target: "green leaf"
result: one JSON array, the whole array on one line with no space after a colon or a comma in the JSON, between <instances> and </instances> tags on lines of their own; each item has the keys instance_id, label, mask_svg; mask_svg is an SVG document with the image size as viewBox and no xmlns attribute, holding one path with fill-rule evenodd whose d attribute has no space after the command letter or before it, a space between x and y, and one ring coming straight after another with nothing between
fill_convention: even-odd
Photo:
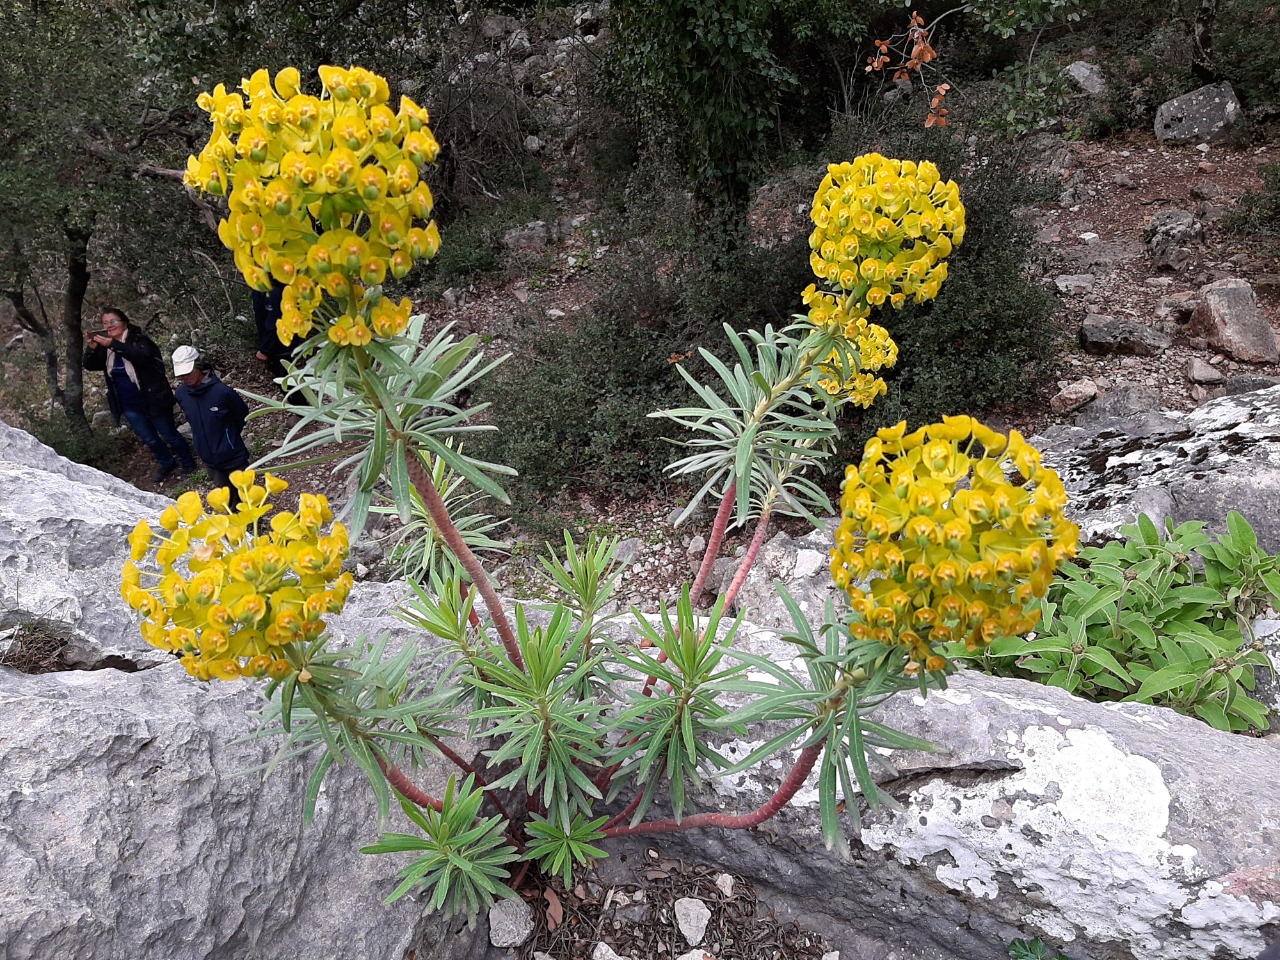
<instances>
[{"instance_id":1,"label":"green leaf","mask_svg":"<svg viewBox=\"0 0 1280 960\"><path fill-rule=\"evenodd\" d=\"M1184 664L1174 664L1158 670L1143 680L1138 690L1126 698L1127 701L1146 702L1153 702L1153 698L1190 683L1194 683L1198 675L1190 672Z\"/></svg>"}]
</instances>

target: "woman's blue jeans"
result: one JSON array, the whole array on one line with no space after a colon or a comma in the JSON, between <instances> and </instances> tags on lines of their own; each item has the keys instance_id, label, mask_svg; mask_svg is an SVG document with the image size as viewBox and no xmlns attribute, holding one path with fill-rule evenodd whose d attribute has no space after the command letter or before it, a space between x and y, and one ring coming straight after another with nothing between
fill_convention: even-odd
<instances>
[{"instance_id":1,"label":"woman's blue jeans","mask_svg":"<svg viewBox=\"0 0 1280 960\"><path fill-rule=\"evenodd\" d=\"M161 470L169 471L178 463L185 472L195 471L196 466L192 451L186 440L178 431L173 415L149 417L144 409L124 409L124 417L133 431L152 452Z\"/></svg>"}]
</instances>

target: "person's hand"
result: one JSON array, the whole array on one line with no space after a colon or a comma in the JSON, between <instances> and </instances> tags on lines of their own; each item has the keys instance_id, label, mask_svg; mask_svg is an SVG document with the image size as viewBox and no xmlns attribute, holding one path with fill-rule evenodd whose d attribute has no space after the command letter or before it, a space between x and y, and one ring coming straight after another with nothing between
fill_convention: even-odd
<instances>
[{"instance_id":1,"label":"person's hand","mask_svg":"<svg viewBox=\"0 0 1280 960\"><path fill-rule=\"evenodd\" d=\"M111 337L99 334L95 334L92 339L95 343L101 346L106 347L110 346L114 341Z\"/></svg>"}]
</instances>

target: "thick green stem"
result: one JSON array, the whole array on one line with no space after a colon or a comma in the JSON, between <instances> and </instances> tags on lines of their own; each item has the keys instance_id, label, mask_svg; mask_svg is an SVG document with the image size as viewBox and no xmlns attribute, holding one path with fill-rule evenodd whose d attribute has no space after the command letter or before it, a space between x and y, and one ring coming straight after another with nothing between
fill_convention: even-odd
<instances>
[{"instance_id":1,"label":"thick green stem","mask_svg":"<svg viewBox=\"0 0 1280 960\"><path fill-rule=\"evenodd\" d=\"M784 779L775 794L763 805L751 813L739 815L706 813L685 817L679 821L672 819L642 823L635 826L614 826L603 831L607 838L624 836L656 834L674 832L703 827L718 827L732 829L746 829L756 826L772 817L788 803L801 788L821 756L822 744L816 744L803 749L796 764Z\"/></svg>"},{"instance_id":2,"label":"thick green stem","mask_svg":"<svg viewBox=\"0 0 1280 960\"><path fill-rule=\"evenodd\" d=\"M429 474L414 450L406 450L406 463L409 476L422 499L434 524L446 543L457 558L484 601L500 638L513 664L523 672L524 664L516 638L499 597L481 563L467 545L449 515L448 510Z\"/></svg>"}]
</instances>

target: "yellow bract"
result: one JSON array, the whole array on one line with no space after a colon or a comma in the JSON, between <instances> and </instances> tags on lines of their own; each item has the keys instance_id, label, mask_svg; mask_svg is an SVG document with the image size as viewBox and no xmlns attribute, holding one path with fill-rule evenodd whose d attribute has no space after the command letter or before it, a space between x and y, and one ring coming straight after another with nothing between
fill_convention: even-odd
<instances>
[{"instance_id":1,"label":"yellow bract","mask_svg":"<svg viewBox=\"0 0 1280 960\"><path fill-rule=\"evenodd\" d=\"M259 521L272 509L266 498L285 489L288 483L268 473L260 486L254 471L236 471L230 477L242 498L237 511L230 511L227 489L214 490L207 496L207 509L196 492L186 492L162 514L161 533L141 520L129 538L133 556L123 569L121 594L131 607L143 615L142 636L152 646L179 654L189 674L201 680L268 676L279 679L293 670L286 651L291 644L313 641L325 630L323 615L340 612L353 584L352 574L341 572L349 547L347 530L334 517L325 496L302 494L297 513L278 512L264 531ZM151 553L155 568L147 572L136 565ZM144 576L154 582L148 587L141 586ZM330 524L329 533L321 533L323 524Z\"/></svg>"},{"instance_id":2,"label":"yellow bract","mask_svg":"<svg viewBox=\"0 0 1280 960\"><path fill-rule=\"evenodd\" d=\"M954 181L942 182L935 166L927 161L918 163L865 154L848 163L832 164L816 192L810 216L816 227L810 237L812 271L830 292L811 284L802 294L812 326L842 336L860 357L854 370L837 369L828 357L819 359L823 389L847 396L853 403L866 407L886 391L886 384L875 373L896 363L897 348L885 328L867 323L871 308L887 305L899 310L910 295L917 303L935 297L948 274L945 259L963 239L965 211Z\"/></svg>"},{"instance_id":3,"label":"yellow bract","mask_svg":"<svg viewBox=\"0 0 1280 960\"><path fill-rule=\"evenodd\" d=\"M440 244L430 189L419 178L419 166L433 161L440 149L428 126L428 111L404 97L397 112L391 112L387 81L365 69L322 66L318 71L324 89L320 98L299 93L300 75L293 67L279 71L274 83L263 69L241 83L248 100L219 86L196 101L214 123L210 139L198 156L188 158L185 184L228 199L229 215L217 231L251 288L270 291L273 281L285 287L277 333L286 344L321 327L333 343L355 347L401 335L408 325L409 304L382 305L379 288L388 274L402 279L417 261L433 257Z\"/></svg>"},{"instance_id":4,"label":"yellow bract","mask_svg":"<svg viewBox=\"0 0 1280 960\"><path fill-rule=\"evenodd\" d=\"M905 422L882 430L866 444L861 465L848 467L842 489L841 518L831 556L831 571L836 585L847 592L854 612L851 633L856 637L908 648L908 674L946 669L947 663L933 645L962 640L971 651L985 646L998 637L1023 633L1033 628L1039 614L1026 611L1029 600L1045 595L1057 565L1076 553L1080 529L1063 515L1067 495L1056 472L1040 465L1040 455L1014 430L1006 438L967 416L951 417L907 435Z\"/></svg>"}]
</instances>

